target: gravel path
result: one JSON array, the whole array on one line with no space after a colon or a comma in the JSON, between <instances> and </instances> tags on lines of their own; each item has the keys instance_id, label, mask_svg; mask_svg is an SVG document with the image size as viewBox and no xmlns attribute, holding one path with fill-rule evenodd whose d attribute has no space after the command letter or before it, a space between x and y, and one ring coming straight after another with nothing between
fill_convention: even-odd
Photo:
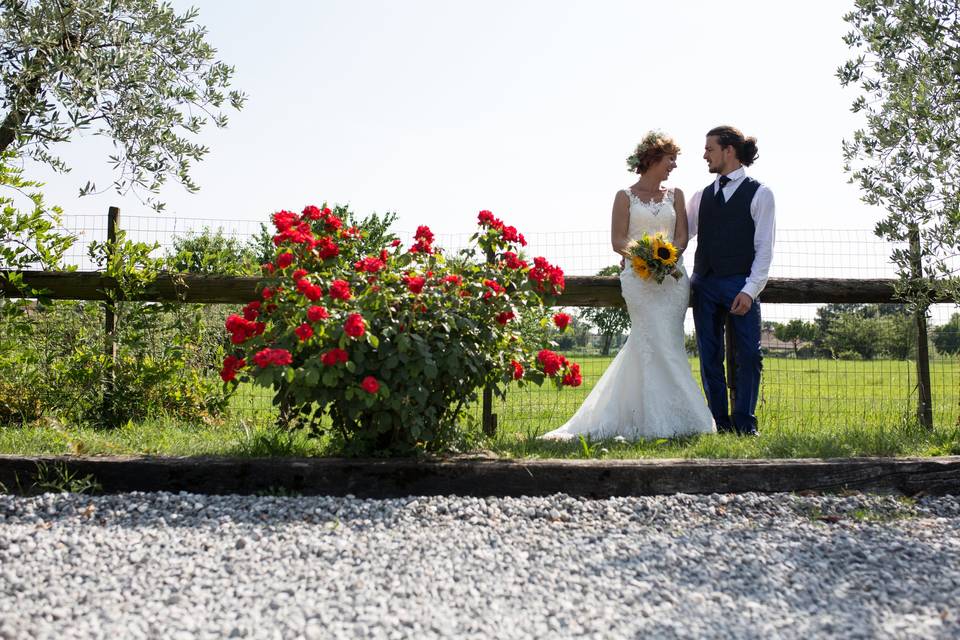
<instances>
[{"instance_id":1,"label":"gravel path","mask_svg":"<svg viewBox=\"0 0 960 640\"><path fill-rule=\"evenodd\" d=\"M381 501L334 498L217 497L160 493L95 497L53 494L30 498L0 496L0 638L407 638L718 637L741 638L919 638L960 637L960 498L925 498L915 502L888 496L810 497L756 494L580 500L561 495L547 498L414 498Z\"/></svg>"}]
</instances>

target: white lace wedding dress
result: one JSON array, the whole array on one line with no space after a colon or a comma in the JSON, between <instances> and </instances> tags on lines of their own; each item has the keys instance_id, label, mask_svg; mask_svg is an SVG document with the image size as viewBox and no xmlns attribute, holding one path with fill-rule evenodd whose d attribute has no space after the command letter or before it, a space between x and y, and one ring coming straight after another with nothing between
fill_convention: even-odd
<instances>
[{"instance_id":1,"label":"white lace wedding dress","mask_svg":"<svg viewBox=\"0 0 960 640\"><path fill-rule=\"evenodd\" d=\"M628 339L574 416L561 427L542 436L546 439L568 440L581 435L597 439L621 437L631 440L668 437L715 432L715 425L702 393L692 376L684 345L684 318L689 299L689 279L680 261L678 267L684 275L680 280L668 276L662 284L639 278L628 263L620 275L622 292L632 325ZM629 200L629 238L635 239L662 231L672 242L675 230L674 191L669 189L661 202L643 202L626 189Z\"/></svg>"}]
</instances>

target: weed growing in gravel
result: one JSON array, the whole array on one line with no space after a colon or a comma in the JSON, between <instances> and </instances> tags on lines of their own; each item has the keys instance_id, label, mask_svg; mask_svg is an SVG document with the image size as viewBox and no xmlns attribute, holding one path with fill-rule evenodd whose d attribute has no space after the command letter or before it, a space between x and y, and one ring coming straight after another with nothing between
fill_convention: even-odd
<instances>
[{"instance_id":1,"label":"weed growing in gravel","mask_svg":"<svg viewBox=\"0 0 960 640\"><path fill-rule=\"evenodd\" d=\"M29 484L25 486L20 480L19 475L15 474L16 489L15 493L23 495L31 495L45 493L61 493L94 494L102 491L102 486L92 474L81 475L77 472L72 471L63 463L56 463L49 465L44 462L37 462L35 471ZM3 493L7 493L6 487L0 484Z\"/></svg>"}]
</instances>

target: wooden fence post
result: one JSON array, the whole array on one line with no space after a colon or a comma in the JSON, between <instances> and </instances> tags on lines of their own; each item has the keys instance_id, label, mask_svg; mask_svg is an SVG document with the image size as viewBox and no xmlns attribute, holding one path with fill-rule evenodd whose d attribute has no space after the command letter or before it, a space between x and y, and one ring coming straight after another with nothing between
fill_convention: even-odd
<instances>
[{"instance_id":1,"label":"wooden fence post","mask_svg":"<svg viewBox=\"0 0 960 640\"><path fill-rule=\"evenodd\" d=\"M116 332L116 319L114 309L115 301L108 300L104 303L105 313L104 328L105 332L104 353L108 364L104 391L102 417L106 426L111 427L117 427L114 397L116 390L116 367L117 355ZM117 239L120 211L118 207L109 207L107 223L107 261L111 259L114 245Z\"/></svg>"},{"instance_id":2,"label":"wooden fence post","mask_svg":"<svg viewBox=\"0 0 960 640\"><path fill-rule=\"evenodd\" d=\"M928 335L926 315L927 308L916 308L915 319L918 331L917 340L918 409L917 414L920 425L929 430L933 429L932 396L928 342ZM915 281L921 281L923 277L919 227L915 224L911 224L909 232L912 276Z\"/></svg>"},{"instance_id":3,"label":"wooden fence post","mask_svg":"<svg viewBox=\"0 0 960 640\"><path fill-rule=\"evenodd\" d=\"M495 436L497 429L497 415L492 412L492 388L488 385L484 387L482 394L482 429L484 434L488 436ZM489 248L486 252L486 259L487 263L493 263L496 257Z\"/></svg>"}]
</instances>

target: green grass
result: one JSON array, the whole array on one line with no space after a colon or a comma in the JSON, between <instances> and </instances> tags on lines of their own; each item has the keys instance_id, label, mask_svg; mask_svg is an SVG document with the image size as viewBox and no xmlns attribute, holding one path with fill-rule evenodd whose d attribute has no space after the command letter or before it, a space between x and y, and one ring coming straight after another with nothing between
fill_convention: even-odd
<instances>
[{"instance_id":1,"label":"green grass","mask_svg":"<svg viewBox=\"0 0 960 640\"><path fill-rule=\"evenodd\" d=\"M722 435L634 443L594 442L557 443L540 441L537 436L562 424L572 415L612 359L595 356L575 357L584 369L583 387L558 391L548 386L511 390L505 401L494 400L499 427L497 437L483 441L481 447L502 457L614 458L751 458L960 455L960 361L934 361L932 365L935 429L931 432L918 427L914 418L916 369L913 362L882 360L860 362L821 360L766 359L758 417L762 436L748 439ZM155 418L109 431L51 422L20 427L0 427L0 452L27 455L56 454L110 455L133 454L176 456L217 455L239 456L336 455L328 441L278 431L271 426L274 415L268 392L243 386L231 400L229 414L219 423L186 424L169 418ZM697 360L690 361L695 378L699 378ZM479 416L479 405L468 410Z\"/></svg>"},{"instance_id":2,"label":"green grass","mask_svg":"<svg viewBox=\"0 0 960 640\"><path fill-rule=\"evenodd\" d=\"M960 428L956 427L960 408L960 364L956 360L931 362L935 428L931 433L916 425L916 375L914 362L887 360L861 361L805 360L766 358L757 415L762 436L748 439L722 435L622 444L607 442L595 447L584 447L582 443L557 443L540 441L537 436L564 423L576 410L611 359L586 356L578 359L584 371L584 384L578 389L531 388L494 404L500 433L489 447L499 455L523 457L696 458L757 458L937 455L960 455ZM699 383L699 361L691 359L691 369Z\"/></svg>"},{"instance_id":3,"label":"green grass","mask_svg":"<svg viewBox=\"0 0 960 640\"><path fill-rule=\"evenodd\" d=\"M84 455L97 456L120 455L193 456L203 455L253 457L276 455L328 455L325 440L311 440L302 434L277 431L268 421L250 421L242 419L228 419L216 424L185 424L169 418L154 418L139 423L126 425L114 430L56 424L48 422L18 427L0 427L0 453L27 455Z\"/></svg>"}]
</instances>

